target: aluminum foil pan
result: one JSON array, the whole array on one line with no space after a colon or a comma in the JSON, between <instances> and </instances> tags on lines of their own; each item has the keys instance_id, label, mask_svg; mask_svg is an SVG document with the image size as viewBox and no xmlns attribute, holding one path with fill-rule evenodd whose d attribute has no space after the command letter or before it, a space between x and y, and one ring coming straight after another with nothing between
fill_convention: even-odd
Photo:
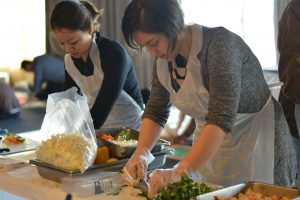
<instances>
[{"instance_id":1,"label":"aluminum foil pan","mask_svg":"<svg viewBox=\"0 0 300 200\"><path fill-rule=\"evenodd\" d=\"M56 167L50 164L41 161L37 159L33 159L28 161L30 162L28 163L35 165L40 176L46 179L51 180L56 182L60 182L63 177L69 176L73 176L82 175L81 171L70 171ZM94 165L87 169L83 174L90 175L91 174L96 173L100 173L103 171L117 171L122 169L128 160L130 158L124 158L126 159L121 159L113 162L96 165ZM173 149L167 148L163 150L158 152L153 153L155 160L150 164L148 169L151 170L162 167L165 163L166 159L166 156L173 153Z\"/></svg>"},{"instance_id":2,"label":"aluminum foil pan","mask_svg":"<svg viewBox=\"0 0 300 200\"><path fill-rule=\"evenodd\" d=\"M196 200L215 200L216 195L217 196L228 197L233 197L240 193L244 193L247 189L252 189L252 191L261 193L265 196L274 196L272 195L280 196L284 196L292 199L296 199L299 200L300 198L300 192L299 190L275 185L257 182L249 182L247 183L243 183L222 189L212 192L197 196Z\"/></svg>"}]
</instances>

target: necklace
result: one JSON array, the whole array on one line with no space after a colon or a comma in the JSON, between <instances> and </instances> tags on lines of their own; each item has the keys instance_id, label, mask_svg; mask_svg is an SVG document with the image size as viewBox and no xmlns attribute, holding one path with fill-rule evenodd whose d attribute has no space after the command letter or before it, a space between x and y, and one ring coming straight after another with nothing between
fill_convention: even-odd
<instances>
[{"instance_id":1,"label":"necklace","mask_svg":"<svg viewBox=\"0 0 300 200\"><path fill-rule=\"evenodd\" d=\"M185 74L184 75L180 75L178 72L176 66L173 70L174 74L175 72L176 79L183 80L185 79L187 73L187 69L185 67Z\"/></svg>"}]
</instances>

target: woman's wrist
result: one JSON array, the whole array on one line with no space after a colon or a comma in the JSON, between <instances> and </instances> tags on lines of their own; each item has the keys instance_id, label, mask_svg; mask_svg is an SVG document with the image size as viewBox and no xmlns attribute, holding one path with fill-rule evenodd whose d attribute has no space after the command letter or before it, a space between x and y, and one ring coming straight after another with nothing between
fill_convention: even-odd
<instances>
[{"instance_id":1,"label":"woman's wrist","mask_svg":"<svg viewBox=\"0 0 300 200\"><path fill-rule=\"evenodd\" d=\"M202 177L199 171L197 170L192 169L190 166L189 162L188 162L184 160L180 161L176 167L175 172L176 175L181 176L188 176L192 179L199 182L202 182Z\"/></svg>"},{"instance_id":2,"label":"woman's wrist","mask_svg":"<svg viewBox=\"0 0 300 200\"><path fill-rule=\"evenodd\" d=\"M185 175L189 175L189 170L190 172L189 167L189 165L186 161L182 160L175 166L175 171L177 175L181 176Z\"/></svg>"},{"instance_id":3,"label":"woman's wrist","mask_svg":"<svg viewBox=\"0 0 300 200\"><path fill-rule=\"evenodd\" d=\"M150 151L145 147L139 147L135 150L134 155L141 155L145 154L145 153L147 150Z\"/></svg>"}]
</instances>

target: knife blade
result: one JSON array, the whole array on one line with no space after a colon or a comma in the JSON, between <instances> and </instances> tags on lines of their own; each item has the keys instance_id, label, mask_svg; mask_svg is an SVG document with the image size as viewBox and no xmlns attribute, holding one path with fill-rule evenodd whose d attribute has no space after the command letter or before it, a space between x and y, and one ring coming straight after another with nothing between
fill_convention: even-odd
<instances>
[{"instance_id":1,"label":"knife blade","mask_svg":"<svg viewBox=\"0 0 300 200\"><path fill-rule=\"evenodd\" d=\"M141 179L134 187L140 189L142 191L147 193L148 191L148 187L149 187L148 183L145 178Z\"/></svg>"},{"instance_id":2,"label":"knife blade","mask_svg":"<svg viewBox=\"0 0 300 200\"><path fill-rule=\"evenodd\" d=\"M126 168L125 167L122 171L123 173L123 177L126 181L128 186L129 185L130 185L134 187L135 188L139 189L143 192L147 193L148 191L148 185L149 187L146 176L138 181L139 180L133 180L131 176L129 174Z\"/></svg>"}]
</instances>

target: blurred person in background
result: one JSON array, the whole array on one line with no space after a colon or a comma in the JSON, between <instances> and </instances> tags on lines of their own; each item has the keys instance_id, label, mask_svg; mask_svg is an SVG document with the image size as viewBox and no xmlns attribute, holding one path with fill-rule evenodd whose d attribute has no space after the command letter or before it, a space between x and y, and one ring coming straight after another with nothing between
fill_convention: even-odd
<instances>
[{"instance_id":1,"label":"blurred person in background","mask_svg":"<svg viewBox=\"0 0 300 200\"><path fill-rule=\"evenodd\" d=\"M300 0L291 0L282 15L280 21L279 20L278 48L280 55L278 68L279 78L283 85L280 90L279 101L283 107L284 113L288 123L290 131L293 137L293 140L297 155L297 178L300 182L300 142L299 138L300 128Z\"/></svg>"},{"instance_id":2,"label":"blurred person in background","mask_svg":"<svg viewBox=\"0 0 300 200\"><path fill-rule=\"evenodd\" d=\"M60 92L64 90L64 84L65 78L64 63L62 59L55 57L51 55L43 54L45 55L38 56L33 59L33 61L25 60L21 61L21 69L30 72L34 72L34 82L31 93L28 99L29 102L36 99L42 100L46 100L51 93Z\"/></svg>"},{"instance_id":3,"label":"blurred person in background","mask_svg":"<svg viewBox=\"0 0 300 200\"><path fill-rule=\"evenodd\" d=\"M16 96L13 89L8 85L7 84L0 81L0 119L6 119L14 117L18 117L18 116L20 112L20 105Z\"/></svg>"},{"instance_id":4,"label":"blurred person in background","mask_svg":"<svg viewBox=\"0 0 300 200\"><path fill-rule=\"evenodd\" d=\"M128 127L134 129L139 130L141 121L141 117L143 110L143 100L139 87L132 60L126 49L119 43L105 36L100 33L100 25L97 20L101 13L90 1L60 1L54 8L50 18L50 25L55 37L62 47L67 53L64 58L66 75L65 88L77 87L80 93L86 97L95 128L113 128Z\"/></svg>"}]
</instances>

